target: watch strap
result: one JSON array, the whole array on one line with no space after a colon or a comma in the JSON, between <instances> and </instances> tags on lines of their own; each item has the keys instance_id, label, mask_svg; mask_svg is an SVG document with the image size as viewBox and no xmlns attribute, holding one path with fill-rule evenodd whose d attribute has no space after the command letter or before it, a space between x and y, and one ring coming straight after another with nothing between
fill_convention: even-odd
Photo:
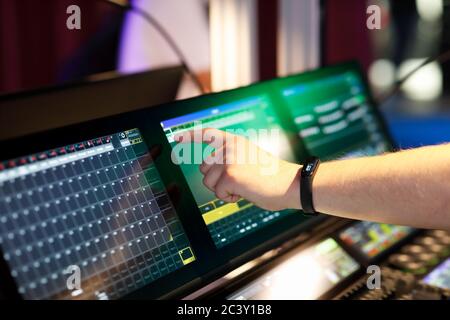
<instances>
[{"instance_id":1,"label":"watch strap","mask_svg":"<svg viewBox=\"0 0 450 320\"><path fill-rule=\"evenodd\" d=\"M304 214L310 216L315 216L319 214L315 209L313 201L313 183L314 177L320 164L319 158L315 157L311 157L305 162L302 168L300 178L300 198L301 202L302 210Z\"/></svg>"}]
</instances>

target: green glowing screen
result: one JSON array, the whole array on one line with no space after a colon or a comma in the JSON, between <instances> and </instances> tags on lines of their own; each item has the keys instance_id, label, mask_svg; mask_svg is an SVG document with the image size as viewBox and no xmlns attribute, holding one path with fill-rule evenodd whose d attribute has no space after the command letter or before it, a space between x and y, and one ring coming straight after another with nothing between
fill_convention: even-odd
<instances>
[{"instance_id":1,"label":"green glowing screen","mask_svg":"<svg viewBox=\"0 0 450 320\"><path fill-rule=\"evenodd\" d=\"M195 110L164 121L161 125L169 142L174 146L173 135L190 129L199 124L204 128L210 127L225 130L241 130L240 134L246 134L245 130L270 130L265 139L258 139L257 144L269 152L286 160L300 162L310 155L317 156L324 160L379 154L388 150L390 145L379 116L371 102L366 88L358 70L347 66L321 69L318 71L274 80L239 89L190 100L188 104L199 106ZM223 247L292 213L293 211L271 212L260 209L244 199L235 204L228 204L218 199L202 183L203 176L199 171L199 164L182 164L181 169L213 239L217 247ZM271 136L270 129L277 129L279 134ZM191 156L194 162L194 151ZM203 145L201 151L207 146Z\"/></svg>"}]
</instances>

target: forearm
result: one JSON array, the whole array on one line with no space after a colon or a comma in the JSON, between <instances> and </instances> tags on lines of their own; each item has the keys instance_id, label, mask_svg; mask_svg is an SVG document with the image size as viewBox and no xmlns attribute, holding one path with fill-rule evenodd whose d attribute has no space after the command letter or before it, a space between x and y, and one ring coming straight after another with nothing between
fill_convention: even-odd
<instances>
[{"instance_id":1,"label":"forearm","mask_svg":"<svg viewBox=\"0 0 450 320\"><path fill-rule=\"evenodd\" d=\"M450 229L450 144L438 146L427 147L372 157L335 161L323 163L319 168L313 182L313 200L316 211L328 214L355 219L414 226L423 228ZM247 139L214 129L204 129L199 136L189 132L175 138L180 143L196 142L217 143L221 141L235 141L215 148L227 157L227 163L205 162L201 164L200 170L204 176L203 183L220 199L227 202L236 202L239 198L243 198L264 209L274 211L290 208L301 209L299 171L302 166L278 159L252 144ZM259 159L260 162L248 162L238 163L229 159ZM278 169L269 176L264 169L266 164ZM251 158L249 153L242 157L238 157L237 151L255 152ZM212 136L223 139L211 139Z\"/></svg>"},{"instance_id":2,"label":"forearm","mask_svg":"<svg viewBox=\"0 0 450 320\"><path fill-rule=\"evenodd\" d=\"M427 147L395 153L380 156L323 163L316 174L313 186L314 203L317 211L333 215L355 219L365 220L430 228L445 228L450 229L450 144L445 146Z\"/></svg>"}]
</instances>

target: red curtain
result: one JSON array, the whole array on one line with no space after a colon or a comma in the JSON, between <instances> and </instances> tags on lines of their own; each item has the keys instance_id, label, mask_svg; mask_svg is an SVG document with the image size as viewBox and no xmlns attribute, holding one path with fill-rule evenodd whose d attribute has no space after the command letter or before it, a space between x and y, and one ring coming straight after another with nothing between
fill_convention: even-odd
<instances>
[{"instance_id":1,"label":"red curtain","mask_svg":"<svg viewBox=\"0 0 450 320\"><path fill-rule=\"evenodd\" d=\"M117 14L118 9L99 1L91 0L47 0L43 1L29 0L0 0L0 93L9 92L24 89L28 89L55 83L60 75L61 70L80 48L87 44L111 14ZM82 30L67 30L66 21L69 16L66 12L68 6L74 4L81 7Z\"/></svg>"},{"instance_id":2,"label":"red curtain","mask_svg":"<svg viewBox=\"0 0 450 320\"><path fill-rule=\"evenodd\" d=\"M366 1L356 0L327 0L325 3L325 31L324 40L325 49L324 56L326 65L351 60L358 60L366 70L370 64L373 58L372 52L372 48L369 36L369 31L366 26L366 18L367 20L366 10L368 5Z\"/></svg>"}]
</instances>

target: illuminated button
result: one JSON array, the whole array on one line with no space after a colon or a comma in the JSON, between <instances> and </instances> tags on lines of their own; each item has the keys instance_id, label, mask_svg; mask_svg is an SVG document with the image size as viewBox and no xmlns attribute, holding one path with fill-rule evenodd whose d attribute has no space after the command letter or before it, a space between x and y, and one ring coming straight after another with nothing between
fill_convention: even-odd
<instances>
[{"instance_id":1,"label":"illuminated button","mask_svg":"<svg viewBox=\"0 0 450 320\"><path fill-rule=\"evenodd\" d=\"M217 209L218 208L226 204L226 202L222 200L218 200L214 201L214 205Z\"/></svg>"},{"instance_id":2,"label":"illuminated button","mask_svg":"<svg viewBox=\"0 0 450 320\"><path fill-rule=\"evenodd\" d=\"M414 242L417 244L425 246L429 246L434 244L436 243L436 239L432 237L427 236L425 237L421 237L415 240Z\"/></svg>"},{"instance_id":3,"label":"illuminated button","mask_svg":"<svg viewBox=\"0 0 450 320\"><path fill-rule=\"evenodd\" d=\"M199 208L202 214L205 213L206 213L214 209L214 205L211 203L204 205L200 207Z\"/></svg>"},{"instance_id":4,"label":"illuminated button","mask_svg":"<svg viewBox=\"0 0 450 320\"><path fill-rule=\"evenodd\" d=\"M9 162L8 160L7 167L8 168L15 168L17 164L16 163L14 160L10 160Z\"/></svg>"},{"instance_id":5,"label":"illuminated button","mask_svg":"<svg viewBox=\"0 0 450 320\"><path fill-rule=\"evenodd\" d=\"M377 255L379 252L378 248L371 248L373 249L369 250L368 255L369 257L373 257Z\"/></svg>"},{"instance_id":6,"label":"illuminated button","mask_svg":"<svg viewBox=\"0 0 450 320\"><path fill-rule=\"evenodd\" d=\"M425 253L425 252L417 255L417 260L424 263L424 264L428 266L432 266L436 265L439 261L438 257L435 254L431 253Z\"/></svg>"},{"instance_id":7,"label":"illuminated button","mask_svg":"<svg viewBox=\"0 0 450 320\"><path fill-rule=\"evenodd\" d=\"M413 258L409 255L405 254L395 254L389 257L389 263L392 264L392 265L402 269L406 267L407 264L413 262Z\"/></svg>"},{"instance_id":8,"label":"illuminated button","mask_svg":"<svg viewBox=\"0 0 450 320\"><path fill-rule=\"evenodd\" d=\"M417 245L406 245L402 250L403 253L409 253L414 255L427 251L423 246Z\"/></svg>"},{"instance_id":9,"label":"illuminated button","mask_svg":"<svg viewBox=\"0 0 450 320\"><path fill-rule=\"evenodd\" d=\"M84 144L86 149L88 149L94 147L94 143L91 139L90 141L86 141Z\"/></svg>"},{"instance_id":10,"label":"illuminated button","mask_svg":"<svg viewBox=\"0 0 450 320\"><path fill-rule=\"evenodd\" d=\"M57 156L58 154L56 150L51 150L53 151L49 151L47 154L48 158L53 158Z\"/></svg>"},{"instance_id":11,"label":"illuminated button","mask_svg":"<svg viewBox=\"0 0 450 320\"><path fill-rule=\"evenodd\" d=\"M46 153L42 153L37 156L39 160L44 160L48 158L47 154Z\"/></svg>"},{"instance_id":12,"label":"illuminated button","mask_svg":"<svg viewBox=\"0 0 450 320\"><path fill-rule=\"evenodd\" d=\"M427 234L430 236L438 238L445 237L450 237L450 233L446 231L442 230L432 230L427 232Z\"/></svg>"},{"instance_id":13,"label":"illuminated button","mask_svg":"<svg viewBox=\"0 0 450 320\"><path fill-rule=\"evenodd\" d=\"M438 238L436 239L437 243L442 244L446 246L450 246L450 236L446 236L448 237L444 237Z\"/></svg>"},{"instance_id":14,"label":"illuminated button","mask_svg":"<svg viewBox=\"0 0 450 320\"><path fill-rule=\"evenodd\" d=\"M447 253L448 250L447 249L444 245L439 244L435 244L428 247L429 251L438 255L441 257L445 257Z\"/></svg>"},{"instance_id":15,"label":"illuminated button","mask_svg":"<svg viewBox=\"0 0 450 320\"><path fill-rule=\"evenodd\" d=\"M66 149L68 153L72 153L76 151L76 149L74 145L70 145L72 146L68 146Z\"/></svg>"},{"instance_id":16,"label":"illuminated button","mask_svg":"<svg viewBox=\"0 0 450 320\"><path fill-rule=\"evenodd\" d=\"M427 268L425 267L423 263L419 262L410 262L405 265L404 270L413 274L417 275L421 275L426 273L427 272Z\"/></svg>"},{"instance_id":17,"label":"illuminated button","mask_svg":"<svg viewBox=\"0 0 450 320\"><path fill-rule=\"evenodd\" d=\"M440 230L433 230L427 232L427 235L432 238L435 239L435 242L438 243L448 246L450 246L450 233L446 231Z\"/></svg>"},{"instance_id":18,"label":"illuminated button","mask_svg":"<svg viewBox=\"0 0 450 320\"><path fill-rule=\"evenodd\" d=\"M127 135L126 132L123 132L119 134L119 136L120 140L124 140L127 139Z\"/></svg>"},{"instance_id":19,"label":"illuminated button","mask_svg":"<svg viewBox=\"0 0 450 320\"><path fill-rule=\"evenodd\" d=\"M111 142L111 138L113 137L108 136L107 137L103 137L102 140L103 144L107 144Z\"/></svg>"}]
</instances>

